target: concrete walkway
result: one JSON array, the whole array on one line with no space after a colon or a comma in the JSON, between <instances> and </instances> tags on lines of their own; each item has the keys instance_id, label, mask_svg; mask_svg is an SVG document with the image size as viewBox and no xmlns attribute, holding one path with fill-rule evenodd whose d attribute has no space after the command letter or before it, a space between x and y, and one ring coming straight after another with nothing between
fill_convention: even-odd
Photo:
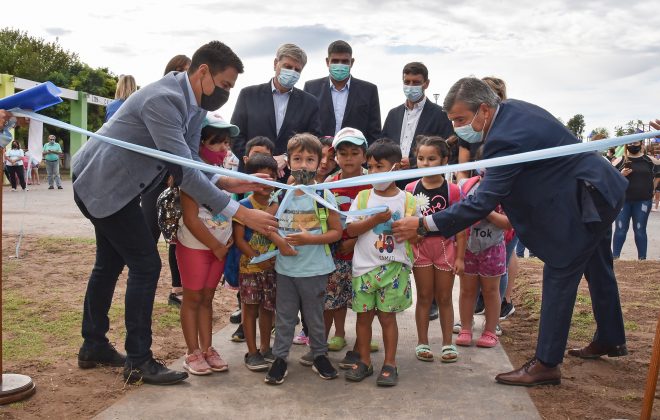
<instances>
[{"instance_id":1,"label":"concrete walkway","mask_svg":"<svg viewBox=\"0 0 660 420\"><path fill-rule=\"evenodd\" d=\"M501 419L537 419L539 415L525 388L505 386L494 383L494 375L512 369L508 358L501 346L491 349L459 348L459 361L453 364L443 364L437 359L441 346L439 321L433 322L430 329L431 345L437 355L434 363L417 361L414 354L417 339L413 307L398 315L399 339L397 358L399 369L399 384L391 389L377 387L375 381L383 360L383 351L372 353L375 375L358 384L347 382L341 369L339 378L329 381L323 380L308 367L301 366L297 360L306 352L307 346L293 346L288 365L288 375L283 385L273 386L264 383L265 372L251 372L242 364L246 348L245 343L232 343L229 339L236 326L231 324L215 334L213 338L214 345L230 365L229 372L203 377L190 377L185 384L171 387L144 386L128 395L100 414L97 419L221 417L226 418L348 418ZM349 311L347 326L349 346L353 346L355 315ZM483 317L476 316L475 340L480 335ZM374 321L374 339L382 343L380 326ZM344 354L330 352L330 357L335 367ZM458 281L454 288L454 302L457 306ZM180 369L183 360L178 360L172 367ZM530 342L530 357L534 351Z\"/></svg>"}]
</instances>

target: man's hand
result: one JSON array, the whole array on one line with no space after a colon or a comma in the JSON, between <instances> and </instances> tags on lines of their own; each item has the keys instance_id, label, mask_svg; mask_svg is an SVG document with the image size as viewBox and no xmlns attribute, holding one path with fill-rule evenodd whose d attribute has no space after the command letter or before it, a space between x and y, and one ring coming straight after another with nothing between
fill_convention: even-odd
<instances>
[{"instance_id":1,"label":"man's hand","mask_svg":"<svg viewBox=\"0 0 660 420\"><path fill-rule=\"evenodd\" d=\"M278 165L278 178L282 178L284 175L284 171L287 166L287 157L284 155L279 155L274 157Z\"/></svg>"},{"instance_id":2,"label":"man's hand","mask_svg":"<svg viewBox=\"0 0 660 420\"><path fill-rule=\"evenodd\" d=\"M660 130L660 119L656 119L655 121L651 121L649 122L650 126L657 130Z\"/></svg>"},{"instance_id":3,"label":"man's hand","mask_svg":"<svg viewBox=\"0 0 660 420\"><path fill-rule=\"evenodd\" d=\"M227 176L221 176L217 183L218 187L226 191L239 194L256 191L261 191L270 187L264 184L244 180ZM255 173L254 176L264 179L273 180L267 174L259 173Z\"/></svg>"},{"instance_id":4,"label":"man's hand","mask_svg":"<svg viewBox=\"0 0 660 420\"><path fill-rule=\"evenodd\" d=\"M278 222L274 216L264 211L253 209L249 209L243 206L239 206L239 208L234 216L237 219L245 225L262 234L266 234L277 230Z\"/></svg>"},{"instance_id":5,"label":"man's hand","mask_svg":"<svg viewBox=\"0 0 660 420\"><path fill-rule=\"evenodd\" d=\"M410 161L408 157L404 157L400 162L400 169L404 170L410 168Z\"/></svg>"},{"instance_id":6,"label":"man's hand","mask_svg":"<svg viewBox=\"0 0 660 420\"><path fill-rule=\"evenodd\" d=\"M3 127L5 124L13 115L11 112L1 109L0 110L0 127Z\"/></svg>"},{"instance_id":7,"label":"man's hand","mask_svg":"<svg viewBox=\"0 0 660 420\"><path fill-rule=\"evenodd\" d=\"M417 235L417 229L419 226L419 217L409 216L394 222L392 226L392 230L394 235L397 242L403 242L409 240L413 240Z\"/></svg>"}]
</instances>

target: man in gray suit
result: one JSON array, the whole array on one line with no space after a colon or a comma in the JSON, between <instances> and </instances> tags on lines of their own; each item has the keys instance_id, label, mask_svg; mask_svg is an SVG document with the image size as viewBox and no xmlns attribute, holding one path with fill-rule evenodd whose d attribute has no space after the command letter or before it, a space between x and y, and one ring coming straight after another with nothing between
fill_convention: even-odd
<instances>
[{"instance_id":1,"label":"man in gray suit","mask_svg":"<svg viewBox=\"0 0 660 420\"><path fill-rule=\"evenodd\" d=\"M157 248L140 208L140 194L158 185L167 168L181 189L214 214L237 218L256 231L266 232L277 227L276 219L267 213L242 207L219 188L235 192L245 192L260 187L231 178L215 176L211 179L199 170L166 163L98 140L91 140L75 155L73 163L74 199L82 212L94 224L97 246L96 261L89 279L84 305L82 332L84 342L77 357L80 368L90 368L99 365L124 366L124 378L130 382L141 380L154 384L174 384L187 378L187 373L169 370L152 356L151 319L154 299L161 263ZM132 94L112 120L105 124L97 133L199 161L198 152L202 120L207 111L214 111L223 105L243 68L242 62L229 47L216 40L195 51L188 72L172 73ZM129 267L125 301L126 357L116 351L106 337L109 326L108 314L117 280L125 265Z\"/></svg>"}]
</instances>

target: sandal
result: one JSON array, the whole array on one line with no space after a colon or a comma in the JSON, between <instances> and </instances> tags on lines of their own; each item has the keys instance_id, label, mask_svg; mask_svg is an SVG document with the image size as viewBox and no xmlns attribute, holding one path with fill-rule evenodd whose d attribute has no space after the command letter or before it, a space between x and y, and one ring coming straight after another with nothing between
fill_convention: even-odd
<instances>
[{"instance_id":1,"label":"sandal","mask_svg":"<svg viewBox=\"0 0 660 420\"><path fill-rule=\"evenodd\" d=\"M472 345L472 331L470 330L462 329L458 335L457 339L455 341L456 345L468 347Z\"/></svg>"},{"instance_id":2,"label":"sandal","mask_svg":"<svg viewBox=\"0 0 660 420\"><path fill-rule=\"evenodd\" d=\"M385 386L390 387L396 385L398 381L398 370L395 366L387 365L383 365L382 369L376 381L378 386Z\"/></svg>"},{"instance_id":3,"label":"sandal","mask_svg":"<svg viewBox=\"0 0 660 420\"><path fill-rule=\"evenodd\" d=\"M344 337L334 336L328 341L328 350L331 351L341 351L345 346L346 348L347 343Z\"/></svg>"},{"instance_id":4,"label":"sandal","mask_svg":"<svg viewBox=\"0 0 660 420\"><path fill-rule=\"evenodd\" d=\"M364 363L359 360L345 373L345 378L350 381L357 382L361 381L367 377L373 375L373 367L371 364L368 366Z\"/></svg>"},{"instance_id":5,"label":"sandal","mask_svg":"<svg viewBox=\"0 0 660 420\"><path fill-rule=\"evenodd\" d=\"M499 341L497 335L492 333L488 331L484 331L479 339L478 339L476 344L478 347L489 348L495 347Z\"/></svg>"},{"instance_id":6,"label":"sandal","mask_svg":"<svg viewBox=\"0 0 660 420\"><path fill-rule=\"evenodd\" d=\"M419 344L415 349L415 351L417 359L421 361L432 362L434 361L434 356L429 345L427 344Z\"/></svg>"},{"instance_id":7,"label":"sandal","mask_svg":"<svg viewBox=\"0 0 660 420\"><path fill-rule=\"evenodd\" d=\"M446 345L442 347L442 349L441 362L446 363L453 363L457 361L458 357L458 352L455 346L453 345Z\"/></svg>"}]
</instances>

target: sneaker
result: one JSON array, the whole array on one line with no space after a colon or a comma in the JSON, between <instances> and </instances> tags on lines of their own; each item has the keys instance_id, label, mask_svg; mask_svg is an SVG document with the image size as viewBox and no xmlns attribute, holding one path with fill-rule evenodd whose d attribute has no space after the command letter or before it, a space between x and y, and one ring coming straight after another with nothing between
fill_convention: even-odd
<instances>
[{"instance_id":1,"label":"sneaker","mask_svg":"<svg viewBox=\"0 0 660 420\"><path fill-rule=\"evenodd\" d=\"M301 330L299 334L295 336L294 337L292 343L298 345L309 345L309 338L305 335L304 331Z\"/></svg>"},{"instance_id":2,"label":"sneaker","mask_svg":"<svg viewBox=\"0 0 660 420\"><path fill-rule=\"evenodd\" d=\"M191 354L187 354L184 359L183 368L190 373L194 375L210 375L213 371L209 364L207 362L201 350L197 349Z\"/></svg>"},{"instance_id":3,"label":"sneaker","mask_svg":"<svg viewBox=\"0 0 660 420\"><path fill-rule=\"evenodd\" d=\"M480 294L477 300L474 311L474 314L484 314L485 310L485 303L484 303L482 295Z\"/></svg>"},{"instance_id":4,"label":"sneaker","mask_svg":"<svg viewBox=\"0 0 660 420\"><path fill-rule=\"evenodd\" d=\"M330 361L326 355L320 355L315 358L313 362L312 370L316 373L323 379L329 380L334 379L338 376L336 369L332 365Z\"/></svg>"},{"instance_id":5,"label":"sneaker","mask_svg":"<svg viewBox=\"0 0 660 420\"><path fill-rule=\"evenodd\" d=\"M433 301L430 308L429 317L430 322L439 318L439 310L437 304Z\"/></svg>"},{"instance_id":6,"label":"sneaker","mask_svg":"<svg viewBox=\"0 0 660 420\"><path fill-rule=\"evenodd\" d=\"M203 353L206 361L210 367L214 372L223 372L228 370L228 364L223 360L219 354L213 347L209 347L206 352Z\"/></svg>"},{"instance_id":7,"label":"sneaker","mask_svg":"<svg viewBox=\"0 0 660 420\"><path fill-rule=\"evenodd\" d=\"M240 307L230 315L230 323L236 324L240 324L241 322L241 315L242 311Z\"/></svg>"},{"instance_id":8,"label":"sneaker","mask_svg":"<svg viewBox=\"0 0 660 420\"><path fill-rule=\"evenodd\" d=\"M262 353L262 355L266 362L271 363L273 363L274 362L276 358L273 353L272 350L272 348L269 348L266 352Z\"/></svg>"},{"instance_id":9,"label":"sneaker","mask_svg":"<svg viewBox=\"0 0 660 420\"><path fill-rule=\"evenodd\" d=\"M314 359L313 352L310 350L304 354L299 360L300 364L307 367L313 366L314 362Z\"/></svg>"},{"instance_id":10,"label":"sneaker","mask_svg":"<svg viewBox=\"0 0 660 420\"><path fill-rule=\"evenodd\" d=\"M62 186L58 186L58 187L56 188L60 190L64 188Z\"/></svg>"},{"instance_id":11,"label":"sneaker","mask_svg":"<svg viewBox=\"0 0 660 420\"><path fill-rule=\"evenodd\" d=\"M498 337L502 335L503 334L503 330L501 329L500 324L497 324L496 327L495 332Z\"/></svg>"},{"instance_id":12,"label":"sneaker","mask_svg":"<svg viewBox=\"0 0 660 420\"><path fill-rule=\"evenodd\" d=\"M174 306L180 307L182 303L183 292L177 293L171 292L168 297L168 304Z\"/></svg>"},{"instance_id":13,"label":"sneaker","mask_svg":"<svg viewBox=\"0 0 660 420\"><path fill-rule=\"evenodd\" d=\"M16 188L12 188L11 190L12 192L16 192L18 190Z\"/></svg>"},{"instance_id":14,"label":"sneaker","mask_svg":"<svg viewBox=\"0 0 660 420\"><path fill-rule=\"evenodd\" d=\"M54 185L53 187L52 185L47 188L49 189L54 189ZM14 190L15 192L15 189Z\"/></svg>"},{"instance_id":15,"label":"sneaker","mask_svg":"<svg viewBox=\"0 0 660 420\"><path fill-rule=\"evenodd\" d=\"M512 302L508 301L504 298L501 305L500 320L504 320L515 312L515 308Z\"/></svg>"},{"instance_id":16,"label":"sneaker","mask_svg":"<svg viewBox=\"0 0 660 420\"><path fill-rule=\"evenodd\" d=\"M462 326L463 325L459 322L454 324L452 330L454 334L459 334L461 330Z\"/></svg>"},{"instance_id":17,"label":"sneaker","mask_svg":"<svg viewBox=\"0 0 660 420\"><path fill-rule=\"evenodd\" d=\"M257 351L257 352L253 354L247 353L245 354L244 361L245 365L249 370L254 371L266 371L269 367L269 363L265 359L261 353Z\"/></svg>"},{"instance_id":18,"label":"sneaker","mask_svg":"<svg viewBox=\"0 0 660 420\"><path fill-rule=\"evenodd\" d=\"M265 382L268 384L276 385L283 384L284 380L288 373L287 367L287 363L284 359L277 357L273 363L265 378Z\"/></svg>"},{"instance_id":19,"label":"sneaker","mask_svg":"<svg viewBox=\"0 0 660 420\"><path fill-rule=\"evenodd\" d=\"M271 338L275 338L276 334L276 330L274 325L271 330L271 334L270 332Z\"/></svg>"},{"instance_id":20,"label":"sneaker","mask_svg":"<svg viewBox=\"0 0 660 420\"><path fill-rule=\"evenodd\" d=\"M134 366L128 363L124 368L123 377L129 383L139 382L141 379L145 384L164 385L169 385L178 383L188 378L188 373L186 372L175 371L167 368L163 361L157 360L151 358L141 364Z\"/></svg>"},{"instance_id":21,"label":"sneaker","mask_svg":"<svg viewBox=\"0 0 660 420\"><path fill-rule=\"evenodd\" d=\"M108 343L106 346L98 347L94 349L83 346L80 349L78 355L78 366L82 369L87 369L99 366L122 367L126 364L126 356L118 352L113 345Z\"/></svg>"},{"instance_id":22,"label":"sneaker","mask_svg":"<svg viewBox=\"0 0 660 420\"><path fill-rule=\"evenodd\" d=\"M359 361L360 361L360 356L359 352L358 352L351 350L347 351L345 356L338 364L338 366L342 369L351 369L351 367Z\"/></svg>"},{"instance_id":23,"label":"sneaker","mask_svg":"<svg viewBox=\"0 0 660 420\"><path fill-rule=\"evenodd\" d=\"M366 364L359 360L345 373L345 378L350 381L357 382L361 381L367 377L373 375L373 366L371 365L367 366Z\"/></svg>"},{"instance_id":24,"label":"sneaker","mask_svg":"<svg viewBox=\"0 0 660 420\"><path fill-rule=\"evenodd\" d=\"M236 330L232 335L231 337L231 341L236 342L245 342L245 338L242 324L239 324L238 328Z\"/></svg>"}]
</instances>

